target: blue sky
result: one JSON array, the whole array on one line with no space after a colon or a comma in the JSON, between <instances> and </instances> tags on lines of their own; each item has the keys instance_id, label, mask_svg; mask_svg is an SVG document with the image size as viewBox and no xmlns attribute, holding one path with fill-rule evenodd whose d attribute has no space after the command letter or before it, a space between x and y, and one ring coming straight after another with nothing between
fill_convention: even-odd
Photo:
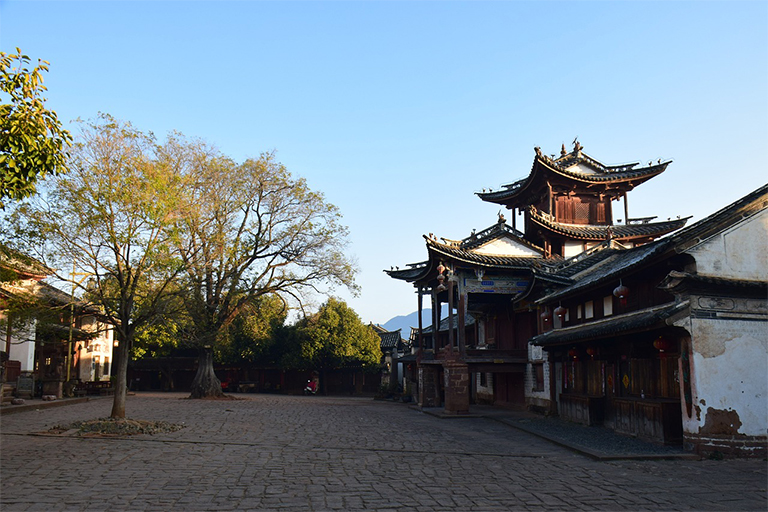
<instances>
[{"instance_id":1,"label":"blue sky","mask_svg":"<svg viewBox=\"0 0 768 512\"><path fill-rule=\"evenodd\" d=\"M2 0L0 4L0 50L8 52L18 46L29 56L50 61L48 104L66 124L104 111L162 137L171 130L208 140L237 161L274 149L280 161L339 207L351 232L351 252L360 264L360 297L338 292L367 321L381 323L417 308L412 287L389 278L381 270L425 259L424 233L458 240L495 222L499 207L479 201L473 192L512 182L529 174L536 145L549 155L577 137L589 155L608 164L672 158L668 171L629 194L630 216L692 216L696 221L768 182L768 1L477 2L405 1L383 2L206 1L58 2Z\"/></svg>"}]
</instances>

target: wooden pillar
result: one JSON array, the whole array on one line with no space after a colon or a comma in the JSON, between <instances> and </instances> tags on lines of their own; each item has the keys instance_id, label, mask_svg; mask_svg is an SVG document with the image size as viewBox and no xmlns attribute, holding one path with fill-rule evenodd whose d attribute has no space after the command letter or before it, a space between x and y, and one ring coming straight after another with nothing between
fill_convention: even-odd
<instances>
[{"instance_id":1,"label":"wooden pillar","mask_svg":"<svg viewBox=\"0 0 768 512\"><path fill-rule=\"evenodd\" d=\"M466 338L465 334L466 320L466 314L467 302L466 293L464 293L460 290L458 309L458 340L459 352L462 359L466 356Z\"/></svg>"},{"instance_id":2,"label":"wooden pillar","mask_svg":"<svg viewBox=\"0 0 768 512\"><path fill-rule=\"evenodd\" d=\"M552 186L550 182L547 182L549 198L549 209L548 213L553 216L554 216L553 207L553 203Z\"/></svg>"},{"instance_id":3,"label":"wooden pillar","mask_svg":"<svg viewBox=\"0 0 768 512\"><path fill-rule=\"evenodd\" d=\"M417 365L421 363L423 348L423 323L422 319L423 305L423 289L420 285L417 290L418 296L418 305L417 309L418 313L418 338L417 361Z\"/></svg>"},{"instance_id":4,"label":"wooden pillar","mask_svg":"<svg viewBox=\"0 0 768 512\"><path fill-rule=\"evenodd\" d=\"M448 295L449 313L448 317L449 341L449 346L450 352L453 352L455 347L455 341L454 328L453 317L454 319L453 310L454 302L453 298L454 288L454 283L450 277L448 280Z\"/></svg>"},{"instance_id":5,"label":"wooden pillar","mask_svg":"<svg viewBox=\"0 0 768 512\"><path fill-rule=\"evenodd\" d=\"M433 344L432 348L436 353L437 347L437 341L439 327L440 317L440 305L437 296L437 291L434 287L432 290L432 344Z\"/></svg>"},{"instance_id":6,"label":"wooden pillar","mask_svg":"<svg viewBox=\"0 0 768 512\"><path fill-rule=\"evenodd\" d=\"M623 195L624 201L625 223L625 225L629 225L629 217L628 208L627 195L625 191Z\"/></svg>"}]
</instances>

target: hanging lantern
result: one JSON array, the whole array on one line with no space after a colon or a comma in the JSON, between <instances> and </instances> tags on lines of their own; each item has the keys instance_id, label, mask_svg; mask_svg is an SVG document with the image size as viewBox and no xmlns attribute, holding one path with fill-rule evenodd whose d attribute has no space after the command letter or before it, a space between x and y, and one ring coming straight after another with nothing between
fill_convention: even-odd
<instances>
[{"instance_id":1,"label":"hanging lantern","mask_svg":"<svg viewBox=\"0 0 768 512\"><path fill-rule=\"evenodd\" d=\"M595 347L589 346L588 348L587 346L586 352L590 357L590 358L594 360L595 355L597 355L597 350Z\"/></svg>"},{"instance_id":2,"label":"hanging lantern","mask_svg":"<svg viewBox=\"0 0 768 512\"><path fill-rule=\"evenodd\" d=\"M552 319L552 315L551 311L547 308L540 315L541 319L545 324L550 322Z\"/></svg>"},{"instance_id":3,"label":"hanging lantern","mask_svg":"<svg viewBox=\"0 0 768 512\"><path fill-rule=\"evenodd\" d=\"M622 306L625 306L627 302L627 297L629 293L629 289L621 283L620 279L620 285L613 290L613 295L619 299Z\"/></svg>"},{"instance_id":4,"label":"hanging lantern","mask_svg":"<svg viewBox=\"0 0 768 512\"><path fill-rule=\"evenodd\" d=\"M579 359L579 353L577 349L573 348L568 351L568 356L574 361L578 361Z\"/></svg>"},{"instance_id":5,"label":"hanging lantern","mask_svg":"<svg viewBox=\"0 0 768 512\"><path fill-rule=\"evenodd\" d=\"M438 274L441 275L442 275L445 270L445 266L441 263L438 265L437 270Z\"/></svg>"},{"instance_id":6,"label":"hanging lantern","mask_svg":"<svg viewBox=\"0 0 768 512\"><path fill-rule=\"evenodd\" d=\"M561 306L561 305L556 308L555 307L554 314L562 321L567 313L567 309Z\"/></svg>"},{"instance_id":7,"label":"hanging lantern","mask_svg":"<svg viewBox=\"0 0 768 512\"><path fill-rule=\"evenodd\" d=\"M661 335L653 342L653 347L657 349L662 354L670 350L672 345L670 341L666 338Z\"/></svg>"}]
</instances>

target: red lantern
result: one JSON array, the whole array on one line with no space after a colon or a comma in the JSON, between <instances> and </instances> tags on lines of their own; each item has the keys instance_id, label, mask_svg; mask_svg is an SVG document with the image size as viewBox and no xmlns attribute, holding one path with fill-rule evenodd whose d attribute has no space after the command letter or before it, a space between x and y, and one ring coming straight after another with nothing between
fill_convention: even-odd
<instances>
[{"instance_id":1,"label":"red lantern","mask_svg":"<svg viewBox=\"0 0 768 512\"><path fill-rule=\"evenodd\" d=\"M653 343L653 347L657 349L660 353L664 353L666 351L670 350L671 346L671 342L663 336L660 335Z\"/></svg>"},{"instance_id":2,"label":"red lantern","mask_svg":"<svg viewBox=\"0 0 768 512\"><path fill-rule=\"evenodd\" d=\"M620 282L620 285L613 290L613 295L619 299L622 306L625 306L627 302L627 297L630 290Z\"/></svg>"},{"instance_id":3,"label":"red lantern","mask_svg":"<svg viewBox=\"0 0 768 512\"><path fill-rule=\"evenodd\" d=\"M557 306L559 307L555 308L554 313L560 320L563 320L565 316L567 313L567 309L561 306Z\"/></svg>"},{"instance_id":4,"label":"red lantern","mask_svg":"<svg viewBox=\"0 0 768 512\"><path fill-rule=\"evenodd\" d=\"M591 347L587 347L586 352L591 358L591 359L595 359L594 358L597 353L597 349L593 347L589 346Z\"/></svg>"},{"instance_id":5,"label":"red lantern","mask_svg":"<svg viewBox=\"0 0 768 512\"><path fill-rule=\"evenodd\" d=\"M577 349L574 348L568 351L568 356L574 361L578 361L579 359L579 353Z\"/></svg>"},{"instance_id":6,"label":"red lantern","mask_svg":"<svg viewBox=\"0 0 768 512\"><path fill-rule=\"evenodd\" d=\"M440 263L437 268L437 270L438 274L442 274L445 270L445 266L441 263Z\"/></svg>"},{"instance_id":7,"label":"red lantern","mask_svg":"<svg viewBox=\"0 0 768 512\"><path fill-rule=\"evenodd\" d=\"M552 314L548 308L541 313L541 318L544 323L549 323L552 319Z\"/></svg>"}]
</instances>

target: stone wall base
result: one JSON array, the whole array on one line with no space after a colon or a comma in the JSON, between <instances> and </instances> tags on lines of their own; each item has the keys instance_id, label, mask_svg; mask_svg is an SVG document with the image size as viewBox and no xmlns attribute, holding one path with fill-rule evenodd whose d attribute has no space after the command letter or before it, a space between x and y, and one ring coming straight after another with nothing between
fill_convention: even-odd
<instances>
[{"instance_id":1,"label":"stone wall base","mask_svg":"<svg viewBox=\"0 0 768 512\"><path fill-rule=\"evenodd\" d=\"M722 435L705 435L684 433L684 448L706 458L768 458L768 436Z\"/></svg>"},{"instance_id":2,"label":"stone wall base","mask_svg":"<svg viewBox=\"0 0 768 512\"><path fill-rule=\"evenodd\" d=\"M556 413L556 408L551 400L544 399L538 398L528 397L526 400L526 406L529 411L534 412L545 415L552 415Z\"/></svg>"},{"instance_id":3,"label":"stone wall base","mask_svg":"<svg viewBox=\"0 0 768 512\"><path fill-rule=\"evenodd\" d=\"M418 368L419 390L418 405L421 407L436 407L440 405L440 392L437 385L438 369L432 366L423 365Z\"/></svg>"},{"instance_id":4,"label":"stone wall base","mask_svg":"<svg viewBox=\"0 0 768 512\"><path fill-rule=\"evenodd\" d=\"M445 389L445 414L455 414L457 415L469 413L469 394L470 378L467 364L461 362L449 360L444 363L443 367L444 371Z\"/></svg>"}]
</instances>

